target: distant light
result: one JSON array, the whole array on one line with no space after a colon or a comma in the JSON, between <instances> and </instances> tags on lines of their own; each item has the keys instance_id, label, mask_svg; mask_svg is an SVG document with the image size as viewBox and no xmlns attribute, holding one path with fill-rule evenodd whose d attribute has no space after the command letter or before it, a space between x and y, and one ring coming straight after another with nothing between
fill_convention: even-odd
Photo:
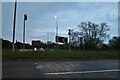
<instances>
[{"instance_id":1,"label":"distant light","mask_svg":"<svg viewBox=\"0 0 120 80\"><path fill-rule=\"evenodd\" d=\"M34 51L37 51L37 48L35 46Z\"/></svg>"},{"instance_id":2,"label":"distant light","mask_svg":"<svg viewBox=\"0 0 120 80\"><path fill-rule=\"evenodd\" d=\"M57 19L59 17L56 16L53 18Z\"/></svg>"}]
</instances>

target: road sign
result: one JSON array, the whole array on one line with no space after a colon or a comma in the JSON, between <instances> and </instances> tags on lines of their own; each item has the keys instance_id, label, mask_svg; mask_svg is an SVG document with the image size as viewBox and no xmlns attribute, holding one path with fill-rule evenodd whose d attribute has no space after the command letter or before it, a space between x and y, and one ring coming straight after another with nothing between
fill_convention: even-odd
<instances>
[{"instance_id":1,"label":"road sign","mask_svg":"<svg viewBox=\"0 0 120 80\"><path fill-rule=\"evenodd\" d=\"M68 43L68 39L69 38L65 37L56 36L56 42L67 43Z\"/></svg>"}]
</instances>

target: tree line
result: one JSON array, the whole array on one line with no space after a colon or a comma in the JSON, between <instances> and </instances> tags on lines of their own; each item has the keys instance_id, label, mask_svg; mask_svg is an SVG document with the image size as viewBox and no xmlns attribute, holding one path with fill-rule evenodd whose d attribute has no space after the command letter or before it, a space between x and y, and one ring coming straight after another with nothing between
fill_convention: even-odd
<instances>
[{"instance_id":1,"label":"tree line","mask_svg":"<svg viewBox=\"0 0 120 80\"><path fill-rule=\"evenodd\" d=\"M74 50L102 50L106 51L107 50L115 50L119 51L120 49L120 37L113 37L113 38L109 40L108 44L103 43L100 47L96 47L90 43L89 45L88 43L85 45L80 44L79 46L71 45L71 49ZM11 41L1 39L2 43L2 49L12 49L12 42L9 42ZM43 41L40 45L40 47L45 48L43 49L48 49L46 48L51 49L56 49L56 44L53 42L52 42L48 45L47 43L43 43ZM23 47L23 43L18 41L18 42L15 43L15 49L22 49ZM59 45L59 49L66 50L70 49L69 48L69 44L65 44L63 45ZM25 48L28 49L32 49L33 48L32 45L28 44L25 44Z\"/></svg>"},{"instance_id":2,"label":"tree line","mask_svg":"<svg viewBox=\"0 0 120 80\"><path fill-rule=\"evenodd\" d=\"M61 49L68 50L69 48L69 44L71 44L71 49L74 50L119 50L120 48L120 37L115 36L110 39L110 34L107 33L110 31L110 27L107 23L103 23L97 24L90 22L82 22L77 26L77 30L70 29L70 30L68 34L70 36L69 39L70 37L69 41L70 39L69 43L63 44L64 45L59 45L59 49ZM40 42L40 48L49 49L56 49L56 43L51 41L49 41L46 43L45 43L41 41ZM4 49L8 49L12 48L12 42L6 40L0 39L2 42L2 48ZM15 46L16 49L21 49L23 48L23 44L22 42L16 41ZM31 45L26 43L25 46L26 49L31 49L34 47ZM107 39L108 40L108 44L105 44L105 40Z\"/></svg>"}]
</instances>

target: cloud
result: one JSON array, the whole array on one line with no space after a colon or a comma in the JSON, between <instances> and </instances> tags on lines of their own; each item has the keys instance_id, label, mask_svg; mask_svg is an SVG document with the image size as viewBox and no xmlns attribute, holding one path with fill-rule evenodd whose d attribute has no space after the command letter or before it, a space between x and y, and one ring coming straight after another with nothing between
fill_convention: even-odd
<instances>
[{"instance_id":1,"label":"cloud","mask_svg":"<svg viewBox=\"0 0 120 80\"><path fill-rule=\"evenodd\" d=\"M60 3L54 2L50 2L52 3L46 2L20 2L18 3L17 12L16 35L16 39L21 40L22 42L23 26L23 17L24 13L27 13L28 15L28 19L26 22L26 42L31 43L31 40L34 39L41 39L44 41L46 41L46 37L47 35L41 32L52 32L48 34L50 35L50 40L55 41L54 36L55 38L56 22L54 18L55 15L58 16L59 35L62 36L68 36L66 30L70 28L73 29L77 28L78 25L82 22L86 22L90 21L96 23L107 22L111 27L110 35L111 34L117 34L116 30L118 29L117 21L118 13L117 15L118 6L117 8L117 3L113 2L101 2L103 3L97 2L71 2L73 3L69 2L65 3L66 2L58 2ZM3 33L3 37L8 39L10 40L12 35L13 15L13 3L3 3L3 20L2 18L3 24L3 30L2 28ZM7 32L4 31L8 30L7 31Z\"/></svg>"}]
</instances>

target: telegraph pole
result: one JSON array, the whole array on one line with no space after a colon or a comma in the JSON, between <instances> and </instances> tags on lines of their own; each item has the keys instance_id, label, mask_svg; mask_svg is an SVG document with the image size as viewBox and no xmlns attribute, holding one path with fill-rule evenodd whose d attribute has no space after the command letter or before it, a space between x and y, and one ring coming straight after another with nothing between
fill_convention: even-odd
<instances>
[{"instance_id":1,"label":"telegraph pole","mask_svg":"<svg viewBox=\"0 0 120 80\"><path fill-rule=\"evenodd\" d=\"M24 21L23 34L23 52L25 48L25 22L27 19L27 14L24 14Z\"/></svg>"},{"instance_id":2,"label":"telegraph pole","mask_svg":"<svg viewBox=\"0 0 120 80\"><path fill-rule=\"evenodd\" d=\"M14 15L13 28L13 38L12 49L13 53L14 51L14 44L15 36L15 32L16 20L16 11L17 5L17 1L15 1L15 6L14 11Z\"/></svg>"}]
</instances>

